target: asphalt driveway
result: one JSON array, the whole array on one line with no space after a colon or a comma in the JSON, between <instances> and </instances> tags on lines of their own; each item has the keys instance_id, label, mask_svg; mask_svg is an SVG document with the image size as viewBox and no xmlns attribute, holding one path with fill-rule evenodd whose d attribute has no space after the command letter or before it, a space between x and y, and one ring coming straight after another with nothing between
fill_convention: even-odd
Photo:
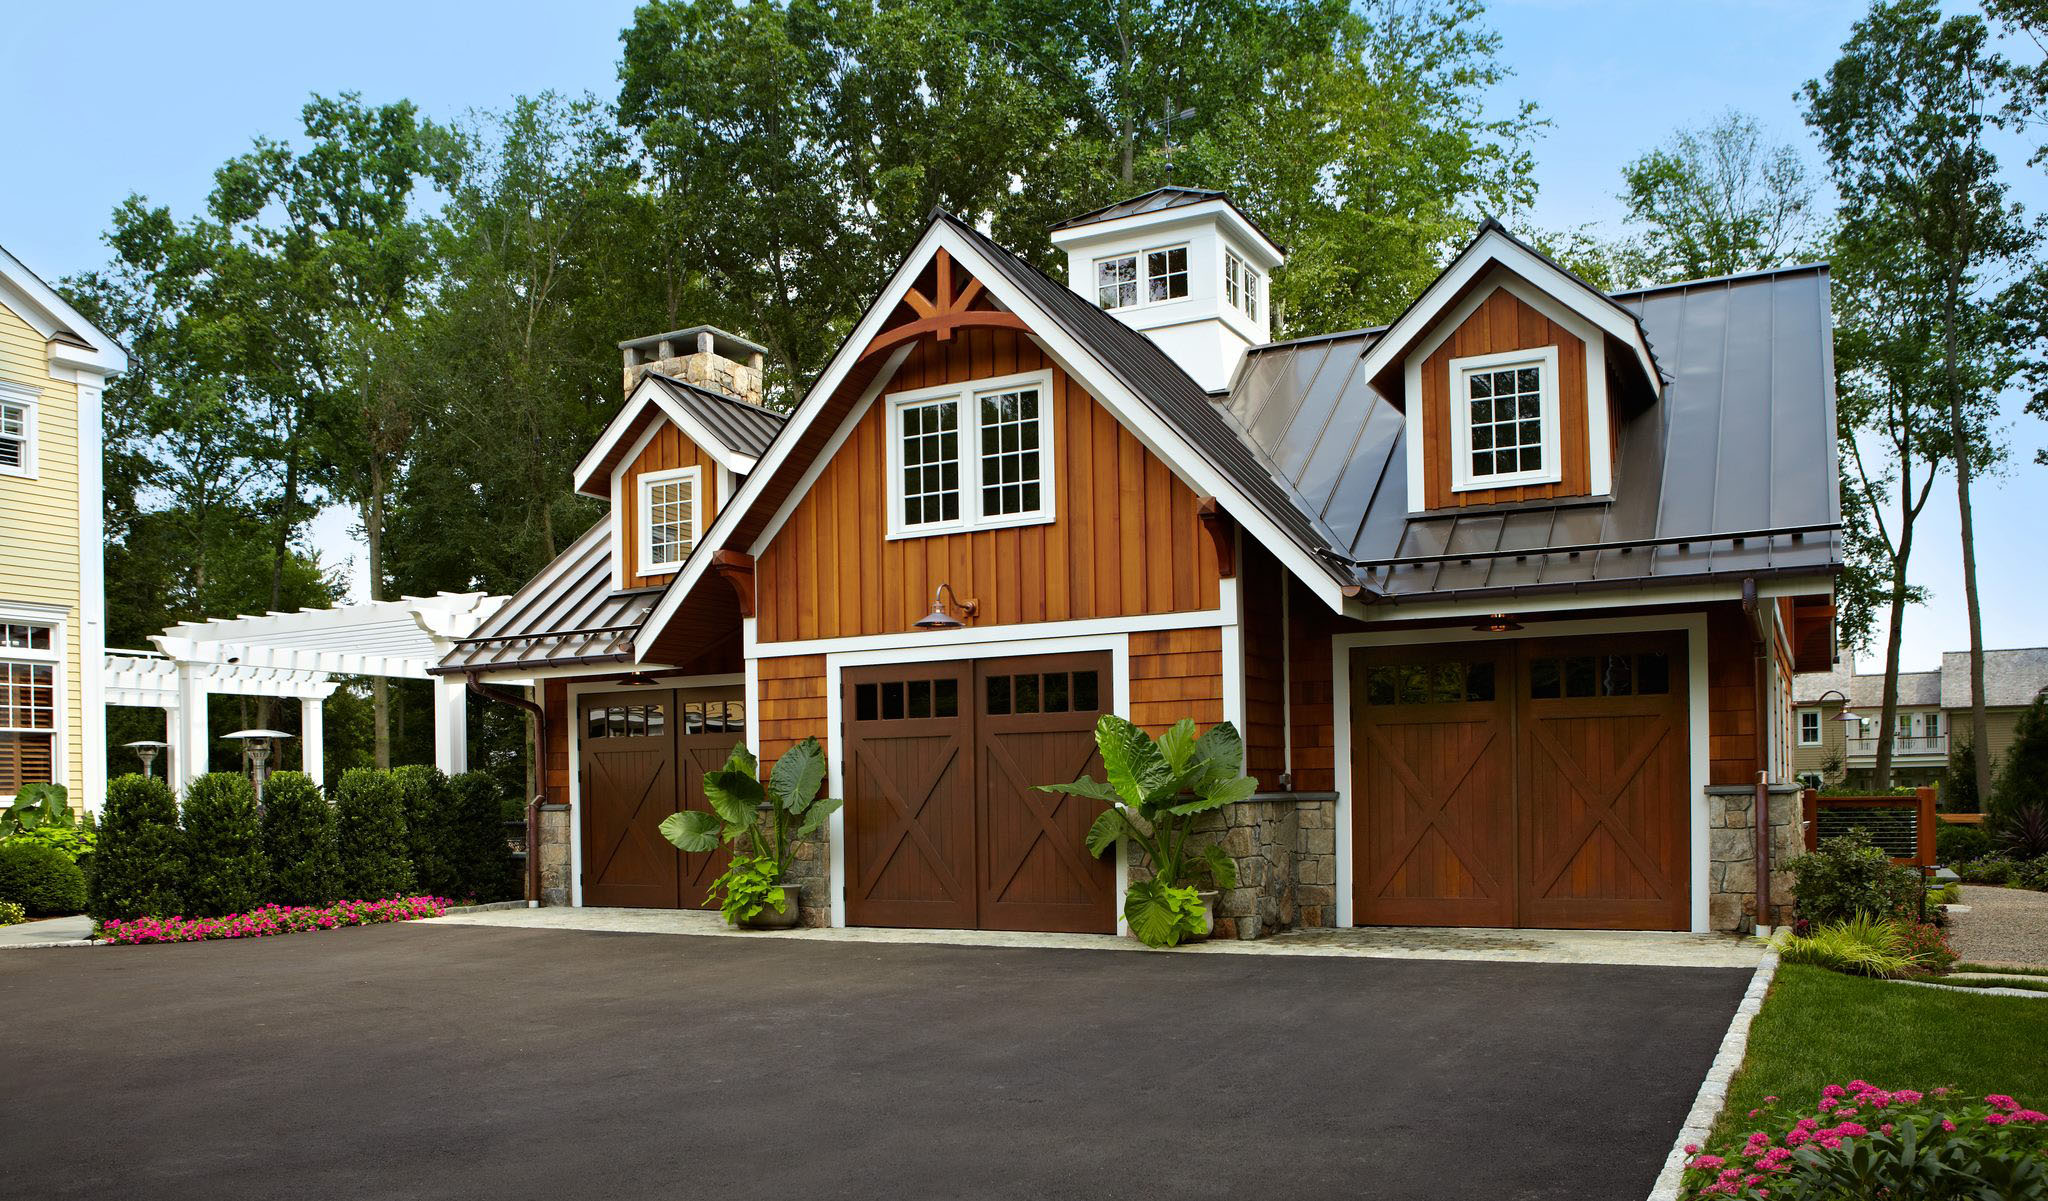
<instances>
[{"instance_id":1,"label":"asphalt driveway","mask_svg":"<svg viewBox=\"0 0 2048 1201\"><path fill-rule=\"evenodd\" d=\"M1647 1193L1749 978L1748 971L873 945L477 928L426 922L252 941L162 947L8 951L0 955L0 1010L9 1015L0 1196L196 1198L1432 1198L1641 1198Z\"/></svg>"}]
</instances>

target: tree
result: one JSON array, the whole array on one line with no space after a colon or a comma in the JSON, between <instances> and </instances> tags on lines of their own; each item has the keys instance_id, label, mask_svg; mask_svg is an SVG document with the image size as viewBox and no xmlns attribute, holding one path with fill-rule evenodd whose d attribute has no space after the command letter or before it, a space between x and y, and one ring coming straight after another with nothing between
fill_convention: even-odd
<instances>
[{"instance_id":1,"label":"tree","mask_svg":"<svg viewBox=\"0 0 2048 1201\"><path fill-rule=\"evenodd\" d=\"M2048 853L2048 847L2038 846L2048 835L2048 691L2041 693L2019 717L2012 743L2005 754L1993 789L1988 794L1986 809L1988 831L1994 839L2031 856Z\"/></svg>"},{"instance_id":2,"label":"tree","mask_svg":"<svg viewBox=\"0 0 2048 1201\"><path fill-rule=\"evenodd\" d=\"M1766 146L1756 118L1731 109L1709 126L1679 129L1664 146L1646 153L1622 169L1629 223L1640 230L1628 265L1635 284L1712 277L1771 268L1794 260L1811 252L1813 190L1794 146Z\"/></svg>"},{"instance_id":3,"label":"tree","mask_svg":"<svg viewBox=\"0 0 2048 1201\"><path fill-rule=\"evenodd\" d=\"M1991 772L1984 695L1983 647L1971 497L1972 479L2002 461L2004 448L1991 437L1998 392L2027 361L2025 342L2014 338L2007 294L2036 270L2040 232L2008 198L1996 157L1983 142L1996 105L1999 67L1988 48L1989 30L1977 16L1944 17L1935 0L1897 0L1876 5L1857 26L1824 81L1810 81L1803 90L1839 193L1843 243L1886 274L1924 321L1934 347L1925 382L1929 399L1947 416L1947 456L1956 481L1965 594L1971 645L1971 737L1980 792L1989 790Z\"/></svg>"}]
</instances>

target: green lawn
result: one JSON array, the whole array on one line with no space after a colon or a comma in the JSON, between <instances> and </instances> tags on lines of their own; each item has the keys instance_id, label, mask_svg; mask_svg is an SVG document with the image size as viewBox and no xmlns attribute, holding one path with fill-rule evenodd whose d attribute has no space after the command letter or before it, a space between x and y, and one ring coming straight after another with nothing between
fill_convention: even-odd
<instances>
[{"instance_id":1,"label":"green lawn","mask_svg":"<svg viewBox=\"0 0 2048 1201\"><path fill-rule=\"evenodd\" d=\"M1772 1094L1810 1114L1824 1085L1860 1078L1886 1088L1928 1089L1948 1084L1978 1096L2002 1091L2037 1109L2048 1107L2048 1000L1974 995L1913 987L1843 975L1808 965L1783 965L1752 1030L1744 1065L1733 1081L1715 1139L1747 1129L1747 1112Z\"/></svg>"}]
</instances>

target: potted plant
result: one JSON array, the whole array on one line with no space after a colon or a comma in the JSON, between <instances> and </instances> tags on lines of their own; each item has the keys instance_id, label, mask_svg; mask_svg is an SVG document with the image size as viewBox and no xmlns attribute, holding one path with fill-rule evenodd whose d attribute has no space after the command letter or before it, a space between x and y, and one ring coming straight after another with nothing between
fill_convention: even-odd
<instances>
[{"instance_id":1,"label":"potted plant","mask_svg":"<svg viewBox=\"0 0 2048 1201\"><path fill-rule=\"evenodd\" d=\"M659 828L664 837L687 853L706 853L723 843L734 848L728 868L710 884L707 904L716 903L729 923L748 928L791 928L799 922L800 886L785 881L792 842L813 835L841 801L818 796L826 774L825 752L815 738L807 738L779 757L765 782L759 777L757 759L742 745L736 745L723 768L704 773L703 784L712 811L685 810L665 818Z\"/></svg>"},{"instance_id":2,"label":"potted plant","mask_svg":"<svg viewBox=\"0 0 2048 1201\"><path fill-rule=\"evenodd\" d=\"M1075 782L1039 786L1040 790L1089 798L1109 804L1088 832L1087 847L1099 859L1121 840L1143 853L1152 877L1128 885L1123 912L1133 934L1150 947L1170 947L1184 941L1206 937L1213 923L1213 905L1194 884L1195 877L1205 873L1219 890L1236 887L1236 864L1214 843L1192 852L1188 844L1195 817L1254 795L1258 780L1242 774L1243 742L1232 724L1222 721L1197 737L1193 720L1182 719L1157 740L1121 717L1105 713L1096 724L1096 742L1107 780L1100 783L1085 775Z\"/></svg>"}]
</instances>

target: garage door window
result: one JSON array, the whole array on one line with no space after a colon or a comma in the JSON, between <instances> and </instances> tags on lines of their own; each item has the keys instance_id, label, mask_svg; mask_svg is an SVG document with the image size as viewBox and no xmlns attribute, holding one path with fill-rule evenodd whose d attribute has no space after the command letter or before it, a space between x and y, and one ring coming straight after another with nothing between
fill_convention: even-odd
<instances>
[{"instance_id":1,"label":"garage door window","mask_svg":"<svg viewBox=\"0 0 2048 1201\"><path fill-rule=\"evenodd\" d=\"M1669 657L1660 653L1643 653L1634 655L1622 654L1549 657L1531 659L1529 666L1529 694L1532 699L1552 699L1666 694L1669 689Z\"/></svg>"},{"instance_id":2,"label":"garage door window","mask_svg":"<svg viewBox=\"0 0 2048 1201\"><path fill-rule=\"evenodd\" d=\"M1056 713L1092 711L1098 707L1099 687L1098 673L1093 671L990 675L986 682L986 713L998 716L1018 714Z\"/></svg>"},{"instance_id":3,"label":"garage door window","mask_svg":"<svg viewBox=\"0 0 2048 1201\"><path fill-rule=\"evenodd\" d=\"M660 737L666 730L665 706L658 704L636 704L593 708L588 711L586 737L592 739L619 737Z\"/></svg>"},{"instance_id":4,"label":"garage door window","mask_svg":"<svg viewBox=\"0 0 2048 1201\"><path fill-rule=\"evenodd\" d=\"M914 720L957 717L959 712L959 684L955 678L898 680L859 684L854 688L855 720L874 721Z\"/></svg>"},{"instance_id":5,"label":"garage door window","mask_svg":"<svg viewBox=\"0 0 2048 1201\"><path fill-rule=\"evenodd\" d=\"M1434 661L1408 664L1383 664L1371 668L1367 677L1367 704L1377 706L1492 702L1495 698L1495 671L1493 662Z\"/></svg>"}]
</instances>

